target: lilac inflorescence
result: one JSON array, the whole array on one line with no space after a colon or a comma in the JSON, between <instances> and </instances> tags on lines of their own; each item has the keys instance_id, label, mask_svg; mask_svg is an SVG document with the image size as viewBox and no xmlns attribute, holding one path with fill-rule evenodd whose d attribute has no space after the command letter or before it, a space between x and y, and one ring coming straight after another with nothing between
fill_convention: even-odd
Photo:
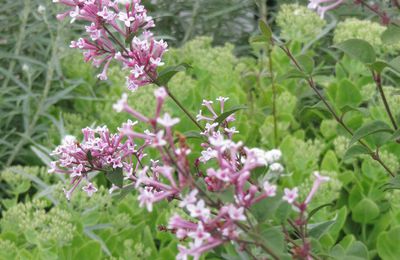
<instances>
[{"instance_id":1,"label":"lilac inflorescence","mask_svg":"<svg viewBox=\"0 0 400 260\"><path fill-rule=\"evenodd\" d=\"M84 51L83 55L86 62L91 61L94 66L98 67L102 66L102 71L98 76L99 80L107 80L107 70L112 60L122 63L123 68L130 72L127 78L127 86L129 90L135 90L139 87L143 86L152 82L157 78L157 68L163 65L162 58L168 47L167 43L162 40L155 40L150 30L155 24L151 16L147 15L147 11L140 0L121 1L99 0L53 0L53 2L57 2L66 6L70 9L61 14L57 15L57 19L63 19L69 16L72 22L81 20L87 22L85 29L88 36L71 42L70 47L80 49Z\"/></svg>"}]
</instances>

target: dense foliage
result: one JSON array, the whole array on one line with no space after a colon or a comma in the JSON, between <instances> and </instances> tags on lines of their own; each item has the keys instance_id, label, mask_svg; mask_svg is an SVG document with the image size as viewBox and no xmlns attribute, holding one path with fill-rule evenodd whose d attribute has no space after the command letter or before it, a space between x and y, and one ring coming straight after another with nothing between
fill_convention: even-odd
<instances>
[{"instance_id":1,"label":"dense foliage","mask_svg":"<svg viewBox=\"0 0 400 260\"><path fill-rule=\"evenodd\" d=\"M254 232L242 230L244 240L262 240L273 251L268 253L256 243L249 245L232 235L232 241L203 252L202 259L307 259L399 259L400 208L399 190L400 154L400 98L398 86L400 79L400 30L397 24L399 10L390 0L375 6L363 1L338 1L342 6L316 12L307 7L307 2L270 4L248 1L233 1L228 5L223 1L151 1L146 6L156 21L155 35L168 41L172 45L162 58L165 63L158 71L181 64L190 65L176 73L168 82L168 88L191 115L196 115L201 107L203 100L214 100L221 96L230 96L224 110L235 112L237 134L233 135L232 142L266 150L279 149L283 155L278 168L268 167L252 169L249 185L275 184L277 188L270 197L248 206L245 217L237 221L253 227ZM114 133L128 119L127 114L112 111L122 94L127 91L130 108L151 119L158 102L153 93L159 88L154 84L143 86L132 92L127 90L126 79L130 70L122 70L116 61L110 63L105 82L96 78L101 71L84 62L75 50L67 50L67 41L76 39L80 33L76 21L70 31L63 28L69 22L56 22L54 15L61 12L54 5L26 0L22 4L17 1L7 1L0 17L11 17L11 13L21 9L20 15L14 19L0 37L1 118L0 229L0 259L174 259L190 239L179 235L169 222L176 213L194 222L197 217L172 197L153 205L150 213L148 203L143 202L143 190L125 189L105 171L89 172L86 192L92 182L96 190L90 198L79 187L68 202L64 189L70 188L72 183L68 175L47 173L53 159L49 152L72 135L83 141L82 129L88 126L95 130L105 125ZM203 155L202 137L195 133L196 127L172 100L167 98L161 111L181 120L174 127L175 139L191 148L190 161ZM227 189L219 193L213 193L212 184L206 180L202 187L207 194L232 205L234 191ZM320 175L330 178L309 200L309 195ZM197 176L202 180L208 166L194 167L199 171ZM298 190L297 204L289 199L289 191ZM149 127L144 124L135 126L135 132L143 132ZM158 158L156 149L148 149L150 158ZM218 124L231 124L228 113ZM240 151L243 160L251 155ZM261 22L257 30L257 18L269 23ZM306 212L300 206L306 201ZM88 164L96 157L89 155ZM26 40L34 35L36 40ZM183 194L190 194L185 187Z\"/></svg>"}]
</instances>

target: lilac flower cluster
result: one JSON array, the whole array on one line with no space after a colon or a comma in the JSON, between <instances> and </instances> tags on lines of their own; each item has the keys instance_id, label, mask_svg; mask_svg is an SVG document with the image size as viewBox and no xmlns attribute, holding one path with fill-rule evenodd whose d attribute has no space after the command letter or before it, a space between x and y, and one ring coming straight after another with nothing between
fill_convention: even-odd
<instances>
[{"instance_id":1,"label":"lilac flower cluster","mask_svg":"<svg viewBox=\"0 0 400 260\"><path fill-rule=\"evenodd\" d=\"M234 142L232 136L239 131L229 125L235 120L233 113L220 123L214 122L218 115L212 101L203 100L203 105L209 111L206 115L201 112L196 118L200 121L206 121L205 129L202 133L203 139L201 156L193 163L188 156L191 152L184 137L180 136L176 142L172 127L181 121L166 114L160 115L167 93L164 87L154 90L157 103L154 117L148 118L129 106L126 93L114 106L115 111L129 113L138 120L148 125L150 129L142 133L135 130L136 122L129 121L122 126L117 134L110 134L107 128L103 127L93 129L87 128L83 129L84 140L80 144L75 138L67 137L61 145L54 150L53 155L59 157L53 164L51 171L70 175L73 187L65 193L68 198L89 171L106 171L118 168L122 169L128 186L133 184L139 192L138 199L141 206L152 212L154 203L164 200L179 200L179 206L188 213L187 217L176 214L170 219L168 229L183 241L190 241L184 245L179 245L179 253L176 259L186 259L189 255L196 259L205 252L229 241L235 241L240 244L243 227L240 223L248 220L247 213L252 206L264 199L277 196L277 186L266 179L261 183L255 182L252 173L255 169L263 167L275 172L283 172L283 166L278 162L282 156L280 151L275 149L268 151L244 146L241 142ZM299 223L302 223L306 207L320 185L328 179L315 172L316 180L311 191L303 203L297 203L298 188L284 189L283 199L297 208L300 213ZM156 160L147 159L146 149L156 149L161 157ZM220 194L233 191L230 201L225 201L209 194ZM90 195L97 190L90 181L83 189ZM221 97L217 99L219 103L219 113L223 112L227 98ZM199 179L206 185L206 190L199 187ZM114 185L109 192L121 188Z\"/></svg>"},{"instance_id":2,"label":"lilac flower cluster","mask_svg":"<svg viewBox=\"0 0 400 260\"><path fill-rule=\"evenodd\" d=\"M61 145L54 150L51 155L55 156L59 159L51 163L51 168L48 172L68 174L71 179L72 189L64 191L68 200L72 197L72 193L83 179L86 179L89 183L83 188L90 196L98 190L88 180L87 174L92 171L100 171L111 170L119 168L127 172L132 172L131 157L134 154L140 157L141 153L135 150L135 145L128 137L127 141L121 133L115 134L111 134L106 126L93 129L87 127L82 130L84 137L82 142L78 142L74 136L66 136ZM130 120L124 125L121 130L129 129L135 124Z\"/></svg>"},{"instance_id":3,"label":"lilac flower cluster","mask_svg":"<svg viewBox=\"0 0 400 260\"><path fill-rule=\"evenodd\" d=\"M69 16L72 22L79 19L89 23L85 27L88 37L72 41L70 47L84 50L84 58L86 62L91 61L95 67L103 66L103 71L97 76L101 80L107 80L107 70L112 60L122 63L123 68L130 71L127 81L128 90L134 90L149 83L154 82L157 76L157 68L163 65L162 58L163 54L167 51L167 44L162 40L158 41L154 39L153 35L149 30L155 26L152 17L147 15L147 11L141 3L141 0L132 0L128 1L114 0L52 0L67 6L69 10L57 16L58 20Z\"/></svg>"}]
</instances>

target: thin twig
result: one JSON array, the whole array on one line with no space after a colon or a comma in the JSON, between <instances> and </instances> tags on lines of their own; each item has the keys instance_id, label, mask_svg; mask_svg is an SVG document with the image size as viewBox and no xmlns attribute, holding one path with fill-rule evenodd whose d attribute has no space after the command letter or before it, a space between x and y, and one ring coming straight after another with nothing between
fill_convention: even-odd
<instances>
[{"instance_id":1,"label":"thin twig","mask_svg":"<svg viewBox=\"0 0 400 260\"><path fill-rule=\"evenodd\" d=\"M381 75L380 73L375 73L373 70L372 72L373 78L375 82L382 99L386 111L395 130L399 129L398 128L397 124L394 117L392 113L389 105L386 98L385 94L383 90L382 84Z\"/></svg>"},{"instance_id":2,"label":"thin twig","mask_svg":"<svg viewBox=\"0 0 400 260\"><path fill-rule=\"evenodd\" d=\"M354 135L352 130L345 124L341 117L337 114L333 108L328 102L323 95L319 92L311 75L309 75L306 80L308 84L311 88L317 95L327 108L331 114L340 125L352 136ZM357 141L368 150L371 157L373 159L377 161L392 177L395 177L395 175L385 164L380 158L378 153L371 150L371 149L364 141L360 140ZM281 49L286 53L289 58L294 64L299 71L304 72L303 70L289 49L285 46L280 46Z\"/></svg>"}]
</instances>

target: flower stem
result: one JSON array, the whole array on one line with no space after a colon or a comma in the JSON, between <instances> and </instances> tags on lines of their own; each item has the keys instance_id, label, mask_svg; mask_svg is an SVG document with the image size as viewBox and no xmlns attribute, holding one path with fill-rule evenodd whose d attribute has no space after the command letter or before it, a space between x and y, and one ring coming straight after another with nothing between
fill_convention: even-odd
<instances>
[{"instance_id":1,"label":"flower stem","mask_svg":"<svg viewBox=\"0 0 400 260\"><path fill-rule=\"evenodd\" d=\"M179 101L171 92L167 86L164 86L169 96L176 104L187 116L203 133L204 130L203 128L190 113Z\"/></svg>"},{"instance_id":2,"label":"flower stem","mask_svg":"<svg viewBox=\"0 0 400 260\"><path fill-rule=\"evenodd\" d=\"M392 113L389 105L386 98L385 94L383 90L381 77L380 73L376 73L373 71L372 70L373 78L380 93L386 111L395 130L399 129Z\"/></svg>"},{"instance_id":3,"label":"flower stem","mask_svg":"<svg viewBox=\"0 0 400 260\"><path fill-rule=\"evenodd\" d=\"M276 88L274 75L273 68L272 54L272 50L270 46L269 45L267 50L268 54L268 60L269 68L270 78L272 89L273 94L272 99L272 112L273 118L274 138L274 147L277 147L278 145L278 128L277 117L276 104L277 92Z\"/></svg>"}]
</instances>

